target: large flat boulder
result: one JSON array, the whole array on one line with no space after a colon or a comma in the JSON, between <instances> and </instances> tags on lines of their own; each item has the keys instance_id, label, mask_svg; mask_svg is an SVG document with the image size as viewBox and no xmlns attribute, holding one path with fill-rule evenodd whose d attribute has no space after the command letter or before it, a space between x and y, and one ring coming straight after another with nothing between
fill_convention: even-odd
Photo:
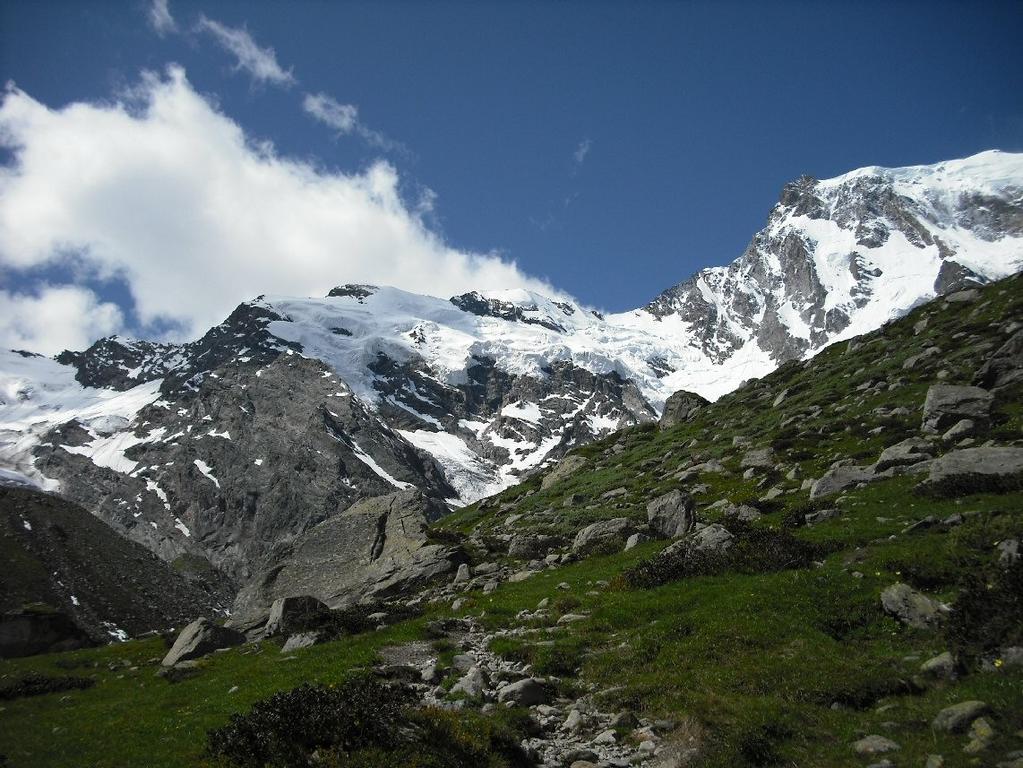
<instances>
[{"instance_id":1,"label":"large flat boulder","mask_svg":"<svg viewBox=\"0 0 1023 768\"><path fill-rule=\"evenodd\" d=\"M542 489L547 489L566 479L586 466L587 460L582 456L575 454L571 454L563 459L542 479L541 484Z\"/></svg>"},{"instance_id":2,"label":"large flat boulder","mask_svg":"<svg viewBox=\"0 0 1023 768\"><path fill-rule=\"evenodd\" d=\"M841 466L829 470L819 479L815 481L810 490L810 498L813 499L834 494L877 479L873 467L849 466Z\"/></svg>"},{"instance_id":3,"label":"large flat boulder","mask_svg":"<svg viewBox=\"0 0 1023 768\"><path fill-rule=\"evenodd\" d=\"M232 626L245 626L261 616L266 618L274 601L281 597L310 596L333 608L399 596L455 572L460 558L457 549L428 541L427 520L436 518L444 507L415 490L406 490L364 500L317 525L269 558L258 576L241 590L235 602Z\"/></svg>"},{"instance_id":4,"label":"large flat boulder","mask_svg":"<svg viewBox=\"0 0 1023 768\"><path fill-rule=\"evenodd\" d=\"M982 427L989 423L991 406L993 402L993 395L980 387L948 385L931 385L926 395L923 414L922 431L926 433L939 434L962 420L969 420Z\"/></svg>"},{"instance_id":5,"label":"large flat boulder","mask_svg":"<svg viewBox=\"0 0 1023 768\"><path fill-rule=\"evenodd\" d=\"M173 666L178 663L199 658L220 649L235 646L245 642L245 637L242 633L227 627L220 626L203 617L186 626L179 635L174 644L162 661L163 666Z\"/></svg>"},{"instance_id":6,"label":"large flat boulder","mask_svg":"<svg viewBox=\"0 0 1023 768\"><path fill-rule=\"evenodd\" d=\"M1023 489L1023 447L977 447L951 451L931 462L928 478L919 486L920 490L942 496L960 496L984 492L1005 492Z\"/></svg>"}]
</instances>

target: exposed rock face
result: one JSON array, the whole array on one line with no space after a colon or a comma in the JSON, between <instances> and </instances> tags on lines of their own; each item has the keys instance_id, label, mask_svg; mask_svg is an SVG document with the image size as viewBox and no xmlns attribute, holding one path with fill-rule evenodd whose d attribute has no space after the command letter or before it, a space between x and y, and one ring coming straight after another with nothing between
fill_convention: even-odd
<instances>
[{"instance_id":1,"label":"exposed rock face","mask_svg":"<svg viewBox=\"0 0 1023 768\"><path fill-rule=\"evenodd\" d=\"M874 466L875 472L883 472L894 467L914 465L931 458L934 452L934 447L930 442L917 438L909 438L885 449Z\"/></svg>"},{"instance_id":2,"label":"exposed rock face","mask_svg":"<svg viewBox=\"0 0 1023 768\"><path fill-rule=\"evenodd\" d=\"M58 630L64 620L70 620L77 632L95 643L181 625L199 613L211 616L228 607L233 596L228 583L214 573L182 574L186 568L175 569L138 544L127 540L100 520L69 501L32 489L0 488L0 537L6 544L4 565L0 569L0 611L15 611L28 604L45 604L57 610L64 619L42 618L15 622L41 627L53 623ZM32 617L51 616L52 611L31 611Z\"/></svg>"},{"instance_id":3,"label":"exposed rock face","mask_svg":"<svg viewBox=\"0 0 1023 768\"><path fill-rule=\"evenodd\" d=\"M977 373L975 383L989 390L1003 387L1023 379L1023 330L1019 330L994 353Z\"/></svg>"},{"instance_id":4,"label":"exposed rock face","mask_svg":"<svg viewBox=\"0 0 1023 768\"><path fill-rule=\"evenodd\" d=\"M169 651L161 662L163 666L173 666L180 663L200 658L216 650L242 644L245 640L244 635L232 629L217 625L205 618L199 618L184 628Z\"/></svg>"},{"instance_id":5,"label":"exposed rock face","mask_svg":"<svg viewBox=\"0 0 1023 768\"><path fill-rule=\"evenodd\" d=\"M667 398L659 421L661 429L666 429L689 420L703 407L709 403L707 399L696 393L680 390Z\"/></svg>"},{"instance_id":6,"label":"exposed rock face","mask_svg":"<svg viewBox=\"0 0 1023 768\"><path fill-rule=\"evenodd\" d=\"M695 524L695 503L692 498L676 489L650 502L647 506L648 524L652 531L665 538L677 538L690 532Z\"/></svg>"},{"instance_id":7,"label":"exposed rock face","mask_svg":"<svg viewBox=\"0 0 1023 768\"><path fill-rule=\"evenodd\" d=\"M1023 447L978 447L951 451L931 462L928 478L919 487L924 491L946 495L958 496L987 491L1008 491L1023 487Z\"/></svg>"},{"instance_id":8,"label":"exposed rock face","mask_svg":"<svg viewBox=\"0 0 1023 768\"><path fill-rule=\"evenodd\" d=\"M0 614L0 658L11 658L73 650L91 645L93 641L69 616L62 612L49 610L20 609Z\"/></svg>"},{"instance_id":9,"label":"exposed rock face","mask_svg":"<svg viewBox=\"0 0 1023 768\"><path fill-rule=\"evenodd\" d=\"M290 635L308 630L317 627L327 618L330 610L328 606L314 597L307 595L277 598L272 604L265 628L265 635L269 637L280 634Z\"/></svg>"},{"instance_id":10,"label":"exposed rock face","mask_svg":"<svg viewBox=\"0 0 1023 768\"><path fill-rule=\"evenodd\" d=\"M547 489L567 478L584 467L587 463L586 459L582 456L577 454L573 454L566 457L556 465L554 469L544 476L541 482L542 489Z\"/></svg>"},{"instance_id":11,"label":"exposed rock face","mask_svg":"<svg viewBox=\"0 0 1023 768\"><path fill-rule=\"evenodd\" d=\"M240 592L235 603L232 624L241 626L267 615L273 602L279 598L310 595L334 609L366 600L389 598L455 572L460 555L450 547L429 543L425 524L443 512L443 507L416 491L409 490L362 501L316 526L289 544L280 547L268 557L260 574Z\"/></svg>"},{"instance_id":12,"label":"exposed rock face","mask_svg":"<svg viewBox=\"0 0 1023 768\"><path fill-rule=\"evenodd\" d=\"M993 394L978 387L943 385L934 385L929 388L925 399L922 430L926 433L941 433L961 420L968 419L981 426L986 425L990 417L990 409L993 402Z\"/></svg>"},{"instance_id":13,"label":"exposed rock face","mask_svg":"<svg viewBox=\"0 0 1023 768\"><path fill-rule=\"evenodd\" d=\"M212 372L172 402L163 400L143 408L136 418L122 463L99 467L87 455L67 450L67 432L82 429L75 421L53 431L36 450L36 466L49 476L61 480L65 494L87 507L124 534L170 561L183 556L206 560L240 584L253 574L253 567L274 544L291 540L359 499L389 493L397 486L417 486L441 498L454 495L434 461L387 427L320 362L282 353L264 366L240 361ZM109 440L90 431L86 450L100 450Z\"/></svg>"}]
</instances>

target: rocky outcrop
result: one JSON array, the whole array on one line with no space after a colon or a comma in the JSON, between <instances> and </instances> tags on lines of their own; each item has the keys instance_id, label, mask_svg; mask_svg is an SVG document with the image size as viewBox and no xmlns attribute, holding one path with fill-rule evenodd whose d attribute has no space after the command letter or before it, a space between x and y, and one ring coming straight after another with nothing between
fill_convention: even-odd
<instances>
[{"instance_id":1,"label":"rocky outcrop","mask_svg":"<svg viewBox=\"0 0 1023 768\"><path fill-rule=\"evenodd\" d=\"M413 489L362 501L314 527L289 544L281 547L269 556L261 572L239 593L234 606L232 625L245 626L267 616L274 601L286 597L311 596L333 608L397 596L454 573L462 555L451 547L431 542L427 535L427 521L443 513L444 507Z\"/></svg>"},{"instance_id":2,"label":"rocky outcrop","mask_svg":"<svg viewBox=\"0 0 1023 768\"><path fill-rule=\"evenodd\" d=\"M240 645L245 642L245 635L230 628L217 625L205 618L199 618L184 628L162 661L163 666L168 667L200 658L219 649Z\"/></svg>"},{"instance_id":3,"label":"rocky outcrop","mask_svg":"<svg viewBox=\"0 0 1023 768\"><path fill-rule=\"evenodd\" d=\"M1023 330L1017 330L1002 346L998 348L977 372L974 382L981 387L990 390L998 389L1023 380Z\"/></svg>"},{"instance_id":4,"label":"rocky outcrop","mask_svg":"<svg viewBox=\"0 0 1023 768\"><path fill-rule=\"evenodd\" d=\"M314 597L308 595L279 597L272 603L264 631L267 637L278 635L291 635L313 629L321 625L329 617L330 607Z\"/></svg>"},{"instance_id":5,"label":"rocky outcrop","mask_svg":"<svg viewBox=\"0 0 1023 768\"><path fill-rule=\"evenodd\" d=\"M991 393L978 387L945 385L933 385L928 390L924 405L922 430L926 433L936 434L944 431L962 420L969 420L980 426L986 426L990 418L990 411L993 400Z\"/></svg>"},{"instance_id":6,"label":"rocky outcrop","mask_svg":"<svg viewBox=\"0 0 1023 768\"><path fill-rule=\"evenodd\" d=\"M669 396L666 401L659 422L661 428L666 429L688 421L701 409L710 403L707 399L695 393L684 390L680 390Z\"/></svg>"},{"instance_id":7,"label":"rocky outcrop","mask_svg":"<svg viewBox=\"0 0 1023 768\"><path fill-rule=\"evenodd\" d=\"M1023 488L1023 447L977 447L951 451L931 462L927 479L917 487L923 492L946 496L959 496L982 492L1006 492Z\"/></svg>"},{"instance_id":8,"label":"rocky outcrop","mask_svg":"<svg viewBox=\"0 0 1023 768\"><path fill-rule=\"evenodd\" d=\"M11 658L73 650L92 645L93 641L67 614L41 606L33 607L0 613L0 658Z\"/></svg>"},{"instance_id":9,"label":"rocky outcrop","mask_svg":"<svg viewBox=\"0 0 1023 768\"><path fill-rule=\"evenodd\" d=\"M814 499L834 494L876 479L876 475L871 467L851 466L837 467L829 470L820 478L813 483L810 492L810 498Z\"/></svg>"}]
</instances>

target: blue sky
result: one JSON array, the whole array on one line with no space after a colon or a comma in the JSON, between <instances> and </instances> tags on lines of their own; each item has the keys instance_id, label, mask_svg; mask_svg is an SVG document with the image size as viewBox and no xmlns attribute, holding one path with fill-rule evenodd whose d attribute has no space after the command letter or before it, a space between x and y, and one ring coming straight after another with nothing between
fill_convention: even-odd
<instances>
[{"instance_id":1,"label":"blue sky","mask_svg":"<svg viewBox=\"0 0 1023 768\"><path fill-rule=\"evenodd\" d=\"M515 261L526 285L533 276L595 306L616 311L638 306L701 267L731 262L763 223L783 184L803 173L825 178L860 166L928 163L990 149L1023 150L1023 3L957 3L369 2L216 3L169 0L174 27L154 28L150 1L110 2L6 2L0 5L0 75L28 98L53 110L77 103L108 107L140 87L142 70L166 81L168 64L180 65L192 90L243 131L250 145L269 140L277 157L308 162L327 178L333 173L364 179L385 160L406 213L449 250ZM77 242L59 259L31 256L0 241L0 275L9 298L64 284L87 287L89 312L112 301L122 313L97 322L93 334L116 327L154 332L176 327L186 335L222 309L218 306L177 316L149 298L121 259L77 261ZM240 30L275 61L280 70L260 75L239 66L224 36ZM317 96L358 109L331 113L347 127L331 129L302 106ZM370 253L339 262L335 283L359 279ZM3 154L8 173L24 172L16 147ZM88 187L60 204L90 206ZM181 251L211 243L186 236L175 246ZM500 281L504 273L491 263L485 279ZM477 274L472 268L450 284L456 288ZM160 242L188 228L186 218ZM411 248L408 264L428 258ZM89 229L89 243L107 236ZM227 295L227 306L248 297ZM199 162L187 151L180 163Z\"/></svg>"}]
</instances>

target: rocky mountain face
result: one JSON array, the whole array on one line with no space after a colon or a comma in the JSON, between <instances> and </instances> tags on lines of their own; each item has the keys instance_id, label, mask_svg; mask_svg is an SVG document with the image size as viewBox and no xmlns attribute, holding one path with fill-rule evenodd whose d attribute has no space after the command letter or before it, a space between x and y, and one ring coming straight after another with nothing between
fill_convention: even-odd
<instances>
[{"instance_id":1,"label":"rocky mountain face","mask_svg":"<svg viewBox=\"0 0 1023 768\"><path fill-rule=\"evenodd\" d=\"M186 623L197 613L222 615L230 606L233 591L229 581L210 572L204 578L184 575L138 544L125 539L86 510L63 499L31 489L0 487L0 545L3 549L5 564L0 574L0 656L4 657L84 644L107 642Z\"/></svg>"},{"instance_id":2,"label":"rocky mountain face","mask_svg":"<svg viewBox=\"0 0 1023 768\"><path fill-rule=\"evenodd\" d=\"M519 291L479 291L443 300L378 286L343 285L321 298L260 297L240 305L225 321L194 342L176 345L112 337L50 360L24 352L0 353L0 472L5 478L30 482L75 500L133 540L186 569L213 568L240 587L265 569L277 546L299 546L303 536L362 500L415 488L432 498L463 504L492 494L553 463L573 448L622 428L658 419L670 394L682 389L712 400L790 359L811 355L829 343L871 330L936 294L1004 276L1023 267L1023 156L993 152L933 166L899 169L866 168L825 182L805 178L786 186L765 227L731 266L704 270L638 310L606 316L566 299Z\"/></svg>"}]
</instances>

